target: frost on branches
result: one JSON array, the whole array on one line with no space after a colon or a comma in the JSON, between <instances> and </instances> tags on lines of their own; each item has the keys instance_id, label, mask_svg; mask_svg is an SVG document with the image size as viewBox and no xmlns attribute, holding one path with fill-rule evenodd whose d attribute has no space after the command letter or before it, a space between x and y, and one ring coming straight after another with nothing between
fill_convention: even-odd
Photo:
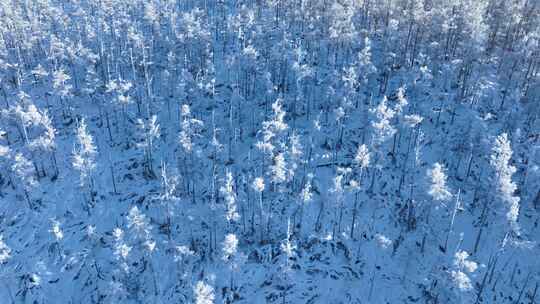
<instances>
[{"instance_id":1,"label":"frost on branches","mask_svg":"<svg viewBox=\"0 0 540 304\"><path fill-rule=\"evenodd\" d=\"M478 266L474 261L469 261L469 254L465 251L459 251L454 254L453 269L450 274L457 288L462 291L470 291L473 287L472 282L469 275L475 272Z\"/></svg>"},{"instance_id":2,"label":"frost on branches","mask_svg":"<svg viewBox=\"0 0 540 304\"><path fill-rule=\"evenodd\" d=\"M435 163L432 168L433 169L428 170L428 177L430 180L430 185L428 193L435 201L445 201L449 199L452 195L449 190L447 186L447 179L446 175L444 171L444 167L439 163Z\"/></svg>"},{"instance_id":3,"label":"frost on branches","mask_svg":"<svg viewBox=\"0 0 540 304\"><path fill-rule=\"evenodd\" d=\"M214 288L211 286L202 281L198 281L194 288L195 303L198 304L214 304L215 295L214 294Z\"/></svg>"},{"instance_id":4,"label":"frost on branches","mask_svg":"<svg viewBox=\"0 0 540 304\"><path fill-rule=\"evenodd\" d=\"M381 144L393 136L397 131L392 125L391 121L394 117L396 115L396 111L392 109L388 106L388 100L385 95L382 100L376 108L372 109L372 113L374 114L376 119L372 122L372 126L374 130L374 140L377 144Z\"/></svg>"},{"instance_id":5,"label":"frost on branches","mask_svg":"<svg viewBox=\"0 0 540 304\"><path fill-rule=\"evenodd\" d=\"M240 217L237 211L236 202L236 195L235 191L233 187L234 187L233 177L231 172L227 172L226 176L225 183L220 189L221 192L224 197L225 201L226 209L226 217L227 221L232 222L237 222Z\"/></svg>"},{"instance_id":6,"label":"frost on branches","mask_svg":"<svg viewBox=\"0 0 540 304\"><path fill-rule=\"evenodd\" d=\"M516 168L511 164L512 152L507 133L503 133L497 137L493 146L490 161L491 164L495 170L496 177L495 179L499 195L507 210L506 214L506 218L513 232L519 234L519 226L517 222L519 214L519 207L520 198L514 195L517 189L517 185L512 180L512 175L516 172Z\"/></svg>"},{"instance_id":7,"label":"frost on branches","mask_svg":"<svg viewBox=\"0 0 540 304\"><path fill-rule=\"evenodd\" d=\"M540 5L538 0L258 0L254 1L102 0L34 0L30 1L0 1L0 295L0 303L199 303L247 304L256 303L436 303L514 304L539 302L538 270L540 207Z\"/></svg>"},{"instance_id":8,"label":"frost on branches","mask_svg":"<svg viewBox=\"0 0 540 304\"><path fill-rule=\"evenodd\" d=\"M6 263L9 258L10 258L11 250L4 241L2 235L0 235L0 264L2 264Z\"/></svg>"},{"instance_id":9,"label":"frost on branches","mask_svg":"<svg viewBox=\"0 0 540 304\"><path fill-rule=\"evenodd\" d=\"M77 144L74 149L73 154L73 167L79 172L80 176L80 184L83 186L87 186L92 187L93 185L92 176L91 175L96 167L96 162L97 150L94 144L93 137L89 134L87 125L85 120L83 119L79 122L79 126L77 129Z\"/></svg>"}]
</instances>

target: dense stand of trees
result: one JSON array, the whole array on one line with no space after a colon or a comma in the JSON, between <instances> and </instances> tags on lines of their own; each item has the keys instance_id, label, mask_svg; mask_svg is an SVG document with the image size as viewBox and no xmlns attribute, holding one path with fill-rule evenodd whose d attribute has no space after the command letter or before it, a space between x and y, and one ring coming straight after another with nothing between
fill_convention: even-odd
<instances>
[{"instance_id":1,"label":"dense stand of trees","mask_svg":"<svg viewBox=\"0 0 540 304\"><path fill-rule=\"evenodd\" d=\"M328 303L316 282L324 275L356 284L337 302L518 303L538 303L539 263L530 257L538 254L540 198L540 2L532 0L360 0L152 1L96 0L0 0L0 290L7 303L256 303L261 292L269 303ZM396 287L390 294L379 293L377 286Z\"/></svg>"}]
</instances>

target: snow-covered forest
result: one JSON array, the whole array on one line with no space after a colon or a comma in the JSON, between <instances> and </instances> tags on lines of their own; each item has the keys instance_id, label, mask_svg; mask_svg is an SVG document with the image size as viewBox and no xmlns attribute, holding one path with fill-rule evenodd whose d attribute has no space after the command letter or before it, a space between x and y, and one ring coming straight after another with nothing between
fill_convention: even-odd
<instances>
[{"instance_id":1,"label":"snow-covered forest","mask_svg":"<svg viewBox=\"0 0 540 304\"><path fill-rule=\"evenodd\" d=\"M0 303L121 303L292 303L432 303L540 303L540 4L535 0L1 0L0 11Z\"/></svg>"}]
</instances>

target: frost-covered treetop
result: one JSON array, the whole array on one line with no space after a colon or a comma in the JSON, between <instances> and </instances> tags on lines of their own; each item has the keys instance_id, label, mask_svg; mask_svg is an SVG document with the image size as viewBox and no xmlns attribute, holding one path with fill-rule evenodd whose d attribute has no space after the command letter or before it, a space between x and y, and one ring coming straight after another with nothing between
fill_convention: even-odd
<instances>
[{"instance_id":1,"label":"frost-covered treetop","mask_svg":"<svg viewBox=\"0 0 540 304\"><path fill-rule=\"evenodd\" d=\"M449 199L452 195L449 190L447 184L447 178L444 169L443 165L439 163L435 163L432 168L428 170L428 177L430 180L430 187L428 193L434 200L439 201L445 201Z\"/></svg>"},{"instance_id":2,"label":"frost-covered treetop","mask_svg":"<svg viewBox=\"0 0 540 304\"><path fill-rule=\"evenodd\" d=\"M194 288L195 302L197 304L214 304L215 295L214 294L214 288L211 286L202 281L198 281Z\"/></svg>"},{"instance_id":3,"label":"frost-covered treetop","mask_svg":"<svg viewBox=\"0 0 540 304\"><path fill-rule=\"evenodd\" d=\"M288 126L284 119L286 114L286 113L282 108L282 100L278 98L272 105L273 115L271 120L265 121L263 123L263 141L257 143L257 147L263 151L272 152L274 148L274 144L271 142L274 138L282 133L288 129Z\"/></svg>"},{"instance_id":4,"label":"frost-covered treetop","mask_svg":"<svg viewBox=\"0 0 540 304\"><path fill-rule=\"evenodd\" d=\"M387 249L394 243L389 238L382 234L376 234L375 236L376 244L382 249Z\"/></svg>"},{"instance_id":5,"label":"frost-covered treetop","mask_svg":"<svg viewBox=\"0 0 540 304\"><path fill-rule=\"evenodd\" d=\"M419 116L421 115L414 114L409 114L411 115L406 115L404 116L404 120L407 126L413 128L420 124L423 120L423 117Z\"/></svg>"},{"instance_id":6,"label":"frost-covered treetop","mask_svg":"<svg viewBox=\"0 0 540 304\"><path fill-rule=\"evenodd\" d=\"M93 157L97 153L95 145L92 137L88 131L88 128L85 119L82 119L78 128L77 129L77 136L79 147L79 151L83 154L88 157Z\"/></svg>"},{"instance_id":7,"label":"frost-covered treetop","mask_svg":"<svg viewBox=\"0 0 540 304\"><path fill-rule=\"evenodd\" d=\"M54 236L57 241L61 241L64 237L63 231L62 231L60 222L58 220L54 219L50 222L52 222L52 227L50 231L52 232Z\"/></svg>"},{"instance_id":8,"label":"frost-covered treetop","mask_svg":"<svg viewBox=\"0 0 540 304\"><path fill-rule=\"evenodd\" d=\"M229 221L237 221L240 217L237 211L236 203L236 194L234 190L234 185L233 176L230 171L226 173L225 184L221 186L220 190L225 199L226 209L226 219Z\"/></svg>"},{"instance_id":9,"label":"frost-covered treetop","mask_svg":"<svg viewBox=\"0 0 540 304\"><path fill-rule=\"evenodd\" d=\"M130 210L127 216L128 228L132 229L138 236L145 237L150 234L151 228L150 223L147 216L140 212L139 207L135 206L130 209Z\"/></svg>"},{"instance_id":10,"label":"frost-covered treetop","mask_svg":"<svg viewBox=\"0 0 540 304\"><path fill-rule=\"evenodd\" d=\"M496 176L497 188L500 195L507 208L506 217L513 231L517 233L520 231L517 222L519 214L519 207L520 197L513 195L517 189L517 185L512 180L512 175L516 172L516 168L511 163L512 154L513 154L508 137L507 133L503 133L497 137L493 146L490 161L496 172Z\"/></svg>"},{"instance_id":11,"label":"frost-covered treetop","mask_svg":"<svg viewBox=\"0 0 540 304\"><path fill-rule=\"evenodd\" d=\"M305 204L310 202L313 199L312 184L311 178L308 178L300 194L301 201Z\"/></svg>"},{"instance_id":12,"label":"frost-covered treetop","mask_svg":"<svg viewBox=\"0 0 540 304\"><path fill-rule=\"evenodd\" d=\"M3 235L0 235L0 264L6 263L9 258L10 258L11 250L7 245L3 239Z\"/></svg>"},{"instance_id":13,"label":"frost-covered treetop","mask_svg":"<svg viewBox=\"0 0 540 304\"><path fill-rule=\"evenodd\" d=\"M363 169L367 168L370 164L370 160L371 156L369 151L366 145L362 144L363 145L359 145L354 159L355 163L361 168Z\"/></svg>"},{"instance_id":14,"label":"frost-covered treetop","mask_svg":"<svg viewBox=\"0 0 540 304\"><path fill-rule=\"evenodd\" d=\"M88 131L88 128L85 119L82 119L79 124L79 126L77 129L77 143L74 147L72 164L74 168L80 172L80 181L81 185L86 184L92 173L95 169L97 164L96 165L97 150L94 144L93 138Z\"/></svg>"},{"instance_id":15,"label":"frost-covered treetop","mask_svg":"<svg viewBox=\"0 0 540 304\"><path fill-rule=\"evenodd\" d=\"M25 186L32 187L37 185L37 181L35 177L34 171L34 167L30 161L21 153L15 153L13 164L11 168L15 174L19 177Z\"/></svg>"},{"instance_id":16,"label":"frost-covered treetop","mask_svg":"<svg viewBox=\"0 0 540 304\"><path fill-rule=\"evenodd\" d=\"M228 260L236 254L238 245L238 240L235 234L227 234L224 241L223 242L223 259Z\"/></svg>"},{"instance_id":17,"label":"frost-covered treetop","mask_svg":"<svg viewBox=\"0 0 540 304\"><path fill-rule=\"evenodd\" d=\"M253 180L252 187L256 192L260 192L264 191L265 187L264 178L260 177L258 177Z\"/></svg>"},{"instance_id":18,"label":"frost-covered treetop","mask_svg":"<svg viewBox=\"0 0 540 304\"><path fill-rule=\"evenodd\" d=\"M454 256L453 264L454 268L450 273L453 280L459 290L464 291L468 291L472 290L473 286L469 274L475 272L478 266L476 262L468 260L469 254L465 251L457 251Z\"/></svg>"},{"instance_id":19,"label":"frost-covered treetop","mask_svg":"<svg viewBox=\"0 0 540 304\"><path fill-rule=\"evenodd\" d=\"M391 124L391 120L395 117L396 111L389 107L387 103L388 99L385 95L382 100L377 107L371 110L371 111L375 116L376 119L372 122L372 126L374 130L375 136L374 140L379 144L384 142L394 135L397 131Z\"/></svg>"}]
</instances>

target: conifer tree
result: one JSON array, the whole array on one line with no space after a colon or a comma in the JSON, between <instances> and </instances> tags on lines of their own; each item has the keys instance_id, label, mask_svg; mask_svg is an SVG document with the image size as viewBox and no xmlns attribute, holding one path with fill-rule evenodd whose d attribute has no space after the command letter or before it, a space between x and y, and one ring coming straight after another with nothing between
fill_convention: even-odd
<instances>
[{"instance_id":1,"label":"conifer tree","mask_svg":"<svg viewBox=\"0 0 540 304\"><path fill-rule=\"evenodd\" d=\"M518 186L512 181L512 175L516 172L516 168L511 164L512 152L507 133L503 133L497 137L492 150L492 154L490 159L490 163L493 167L495 171L495 181L497 186L497 190L501 200L504 203L507 210L506 215L506 219L513 233L519 234L519 226L517 222L519 214L520 205L519 204L520 198L514 194Z\"/></svg>"},{"instance_id":2,"label":"conifer tree","mask_svg":"<svg viewBox=\"0 0 540 304\"><path fill-rule=\"evenodd\" d=\"M26 199L28 204L29 208L34 208L31 198L31 191L37 184L36 175L33 164L21 153L17 153L14 157L13 164L11 168L17 177Z\"/></svg>"},{"instance_id":3,"label":"conifer tree","mask_svg":"<svg viewBox=\"0 0 540 304\"><path fill-rule=\"evenodd\" d=\"M182 120L180 133L178 139L184 153L182 154L181 161L183 171L183 175L187 177L185 180L187 183L186 190L192 194L192 200L195 201L195 191L196 183L193 182L191 178L198 172L194 171L197 166L193 165L196 161L193 154L200 154L199 148L196 144L195 140L201 136L201 129L204 125L202 121L192 117L190 106L184 103L181 108L181 114Z\"/></svg>"},{"instance_id":4,"label":"conifer tree","mask_svg":"<svg viewBox=\"0 0 540 304\"><path fill-rule=\"evenodd\" d=\"M300 205L300 217L299 221L300 231L300 235L302 232L303 221L304 215L304 210L309 203L313 200L313 196L312 183L313 174L309 173L311 174L308 174L307 179L303 188L300 193L299 203Z\"/></svg>"},{"instance_id":5,"label":"conifer tree","mask_svg":"<svg viewBox=\"0 0 540 304\"><path fill-rule=\"evenodd\" d=\"M263 239L264 224L265 220L263 218L264 213L263 200L263 192L265 189L265 185L264 178L260 177L256 177L252 183L252 187L255 192L258 193L259 201L259 216L260 238L261 243Z\"/></svg>"},{"instance_id":6,"label":"conifer tree","mask_svg":"<svg viewBox=\"0 0 540 304\"><path fill-rule=\"evenodd\" d=\"M383 99L376 108L375 108L370 111L375 115L376 120L372 122L372 126L374 130L374 142L379 145L381 144L391 137L396 133L396 129L391 125L391 121L396 114L395 110L390 108L387 103L388 99L384 95Z\"/></svg>"},{"instance_id":7,"label":"conifer tree","mask_svg":"<svg viewBox=\"0 0 540 304\"><path fill-rule=\"evenodd\" d=\"M223 243L223 254L222 258L228 265L230 269L231 273L230 286L231 290L234 289L234 279L233 274L239 266L241 255L238 251L238 239L235 234L230 233L225 236Z\"/></svg>"},{"instance_id":8,"label":"conifer tree","mask_svg":"<svg viewBox=\"0 0 540 304\"><path fill-rule=\"evenodd\" d=\"M203 281L198 281L194 289L195 301L196 304L214 304L215 295L214 292L214 288Z\"/></svg>"},{"instance_id":9,"label":"conifer tree","mask_svg":"<svg viewBox=\"0 0 540 304\"><path fill-rule=\"evenodd\" d=\"M234 183L232 174L229 170L226 174L225 184L220 188L220 190L225 200L226 218L229 223L235 222L239 220L240 216L237 211L237 201L236 194L234 188Z\"/></svg>"},{"instance_id":10,"label":"conifer tree","mask_svg":"<svg viewBox=\"0 0 540 304\"><path fill-rule=\"evenodd\" d=\"M82 119L79 123L76 136L77 138L77 143L74 148L72 166L79 172L80 178L80 186L86 188L89 194L87 201L93 200L94 180L92 175L96 167L97 150L94 144L93 138L88 131L87 125L85 119Z\"/></svg>"},{"instance_id":11,"label":"conifer tree","mask_svg":"<svg viewBox=\"0 0 540 304\"><path fill-rule=\"evenodd\" d=\"M170 241L172 236L172 225L171 218L174 214L174 204L178 199L176 192L178 181L177 175L170 173L166 164L162 162L161 169L161 180L162 190L160 198L165 205L166 211L166 222L167 234Z\"/></svg>"},{"instance_id":12,"label":"conifer tree","mask_svg":"<svg viewBox=\"0 0 540 304\"><path fill-rule=\"evenodd\" d=\"M144 163L145 173L149 177L153 178L155 175L153 168L153 158L154 142L160 135L160 126L157 122L157 116L153 115L150 119L144 120L139 118L137 121L137 124L141 133L141 140L137 145L142 148L144 152Z\"/></svg>"},{"instance_id":13,"label":"conifer tree","mask_svg":"<svg viewBox=\"0 0 540 304\"><path fill-rule=\"evenodd\" d=\"M435 163L432 169L428 170L428 177L430 180L430 185L428 193L435 201L445 201L449 199L452 195L448 189L447 184L446 186L447 179L446 175L444 171L444 167L439 163Z\"/></svg>"},{"instance_id":14,"label":"conifer tree","mask_svg":"<svg viewBox=\"0 0 540 304\"><path fill-rule=\"evenodd\" d=\"M7 261L11 256L11 250L8 246L3 239L3 235L0 235L0 264L3 264L7 262Z\"/></svg>"},{"instance_id":15,"label":"conifer tree","mask_svg":"<svg viewBox=\"0 0 540 304\"><path fill-rule=\"evenodd\" d=\"M62 68L53 72L53 87L57 96L60 100L60 107L62 111L63 117L65 119L71 116L71 106L65 103L67 98L71 97L72 93L72 85L67 82L72 78L66 73L66 71Z\"/></svg>"},{"instance_id":16,"label":"conifer tree","mask_svg":"<svg viewBox=\"0 0 540 304\"><path fill-rule=\"evenodd\" d=\"M475 272L478 266L474 261L469 261L469 254L465 251L457 251L454 256L453 269L449 272L457 288L461 291L468 291L473 289L473 285L468 273L472 273Z\"/></svg>"}]
</instances>

